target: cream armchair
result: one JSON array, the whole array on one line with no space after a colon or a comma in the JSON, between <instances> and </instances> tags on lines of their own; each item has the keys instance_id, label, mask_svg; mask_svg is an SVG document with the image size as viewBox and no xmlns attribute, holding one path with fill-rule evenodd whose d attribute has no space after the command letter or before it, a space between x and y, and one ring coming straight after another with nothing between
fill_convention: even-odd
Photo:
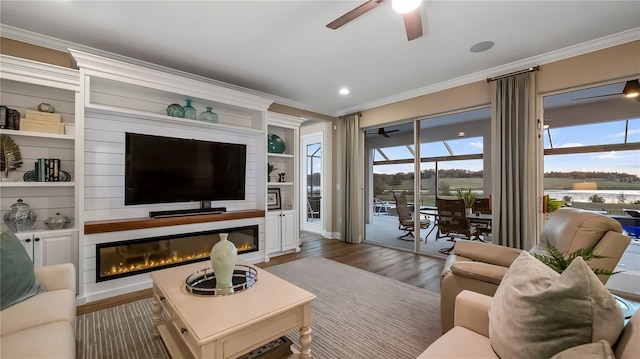
<instances>
[{"instance_id":1,"label":"cream armchair","mask_svg":"<svg viewBox=\"0 0 640 359\"><path fill-rule=\"evenodd\" d=\"M522 250L476 241L458 241L452 254L447 258L441 278L441 314L443 334L454 327L455 297L465 289L490 296L494 295L496 290L508 268ZM589 265L593 268L599 268L613 271L630 241L629 237L622 234L622 228L619 222L612 218L593 212L570 208L561 208L553 213L547 221L543 229L538 244L528 252L545 254L547 243L551 244L564 254L569 254L583 248L594 248L594 252L607 258L590 260ZM610 276L602 276L598 276L604 285Z\"/></svg>"},{"instance_id":2,"label":"cream armchair","mask_svg":"<svg viewBox=\"0 0 640 359\"><path fill-rule=\"evenodd\" d=\"M469 358L498 358L491 345L489 337L489 311L492 304L492 297L468 291L464 291L456 298L455 321L455 327L442 336L429 346L417 359L431 359L454 358L458 359ZM640 324L640 310L627 323L615 346L615 358L622 359L640 358L640 332L638 328ZM579 354L570 358L583 358L586 356ZM560 356L560 358L567 358L570 356Z\"/></svg>"}]
</instances>

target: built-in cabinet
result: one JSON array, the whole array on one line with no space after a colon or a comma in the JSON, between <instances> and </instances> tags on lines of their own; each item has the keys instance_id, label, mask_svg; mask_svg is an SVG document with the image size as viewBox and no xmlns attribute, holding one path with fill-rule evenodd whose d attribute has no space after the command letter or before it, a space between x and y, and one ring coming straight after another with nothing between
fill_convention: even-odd
<instances>
[{"instance_id":1,"label":"built-in cabinet","mask_svg":"<svg viewBox=\"0 0 640 359\"><path fill-rule=\"evenodd\" d=\"M296 232L296 213L292 210L287 210L283 211L271 211L266 214L266 253L268 256L292 250L296 250L298 248L298 240L299 236Z\"/></svg>"},{"instance_id":2,"label":"built-in cabinet","mask_svg":"<svg viewBox=\"0 0 640 359\"><path fill-rule=\"evenodd\" d=\"M276 113L269 112L267 116L267 163L276 168L268 177L267 188L266 243L266 255L265 260L269 260L270 256L285 254L293 251L300 252L299 220L300 216L299 201L300 184L299 175L299 127L305 119ZM284 142L284 152L280 151L280 146L269 146L270 139Z\"/></svg>"},{"instance_id":3,"label":"built-in cabinet","mask_svg":"<svg viewBox=\"0 0 640 359\"><path fill-rule=\"evenodd\" d=\"M80 129L77 107L80 95L79 74L77 70L60 67L4 55L0 55L0 104L18 111L21 118L25 118L26 110L36 110L40 103L49 103L60 116L65 129L64 134L57 134L7 129L0 129L0 134L8 136L19 148L23 163L21 167L9 173L9 180L4 179L0 184L1 218L21 198L38 217L31 230L17 233L34 262L35 266L71 262L77 265L79 206L80 200L78 178L82 176L81 161L77 161L83 145L77 134ZM53 158L60 159L60 169L70 174L70 180L61 182L38 182L24 181L25 172L35 170L35 164L39 158ZM50 217L54 217L58 212L72 219L72 224L67 229L49 230L43 222ZM3 220L1 227L2 231L9 230Z\"/></svg>"},{"instance_id":4,"label":"built-in cabinet","mask_svg":"<svg viewBox=\"0 0 640 359\"><path fill-rule=\"evenodd\" d=\"M52 230L50 231L20 232L16 235L20 240L34 263L35 267L51 265L63 263L73 263L77 265L77 230Z\"/></svg>"}]
</instances>

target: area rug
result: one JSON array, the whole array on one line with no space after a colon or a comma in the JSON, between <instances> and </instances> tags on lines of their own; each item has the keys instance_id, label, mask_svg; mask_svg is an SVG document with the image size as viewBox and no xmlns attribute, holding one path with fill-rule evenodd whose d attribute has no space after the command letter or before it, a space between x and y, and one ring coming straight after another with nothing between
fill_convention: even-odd
<instances>
[{"instance_id":1,"label":"area rug","mask_svg":"<svg viewBox=\"0 0 640 359\"><path fill-rule=\"evenodd\" d=\"M266 268L270 272L315 294L316 298L312 303L312 356L316 359L394 359L415 358L441 335L439 303L439 295L417 287L330 260L317 257L311 257ZM161 341L152 338L151 307L150 298L76 317L78 347L77 358L169 358ZM295 349L299 348L297 331L287 335L293 341Z\"/></svg>"}]
</instances>

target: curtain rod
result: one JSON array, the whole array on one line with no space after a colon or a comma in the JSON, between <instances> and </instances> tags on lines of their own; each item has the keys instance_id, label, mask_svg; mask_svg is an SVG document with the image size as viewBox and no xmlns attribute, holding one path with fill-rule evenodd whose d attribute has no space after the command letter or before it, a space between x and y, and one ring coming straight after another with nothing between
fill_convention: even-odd
<instances>
[{"instance_id":1,"label":"curtain rod","mask_svg":"<svg viewBox=\"0 0 640 359\"><path fill-rule=\"evenodd\" d=\"M494 77L487 78L487 82L491 82L500 79L511 76L529 72L537 71L539 70L539 66L535 66L527 69L521 70L506 74Z\"/></svg>"},{"instance_id":2,"label":"curtain rod","mask_svg":"<svg viewBox=\"0 0 640 359\"><path fill-rule=\"evenodd\" d=\"M348 114L339 116L339 117L337 118L342 119L347 116L354 115L356 115L360 117L362 116L362 113L360 112L356 112L354 113Z\"/></svg>"}]
</instances>

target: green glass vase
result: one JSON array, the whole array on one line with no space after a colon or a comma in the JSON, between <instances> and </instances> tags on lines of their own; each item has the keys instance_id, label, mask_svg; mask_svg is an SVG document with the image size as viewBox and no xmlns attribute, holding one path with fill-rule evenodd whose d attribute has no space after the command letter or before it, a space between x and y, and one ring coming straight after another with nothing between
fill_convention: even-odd
<instances>
[{"instance_id":1,"label":"green glass vase","mask_svg":"<svg viewBox=\"0 0 640 359\"><path fill-rule=\"evenodd\" d=\"M192 100L186 100L186 106L184 106L184 109L185 113L184 118L193 119L195 120L196 118L196 113L195 108L191 106L191 104Z\"/></svg>"},{"instance_id":2,"label":"green glass vase","mask_svg":"<svg viewBox=\"0 0 640 359\"><path fill-rule=\"evenodd\" d=\"M216 113L212 112L212 107L206 107L206 111L202 112L200 115L200 120L215 123L219 122L218 121L218 116Z\"/></svg>"}]
</instances>

